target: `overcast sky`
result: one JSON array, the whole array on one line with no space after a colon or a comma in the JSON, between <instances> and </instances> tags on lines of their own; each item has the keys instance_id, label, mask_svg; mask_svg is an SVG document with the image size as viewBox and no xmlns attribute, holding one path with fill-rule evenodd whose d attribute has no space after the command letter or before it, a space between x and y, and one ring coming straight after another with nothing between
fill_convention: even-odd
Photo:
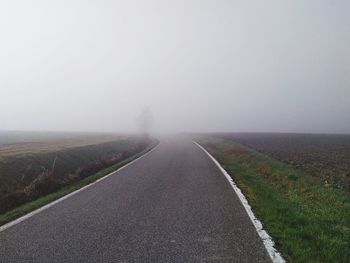
<instances>
[{"instance_id":1,"label":"overcast sky","mask_svg":"<svg viewBox=\"0 0 350 263\"><path fill-rule=\"evenodd\" d=\"M56 1L44 0L36 1L0 0L0 129L23 130L114 131L135 131L137 117L146 106L153 112L155 131L254 131L350 133L350 1L295 0L285 1L183 0L166 1L124 0L64 0Z\"/></svg>"}]
</instances>

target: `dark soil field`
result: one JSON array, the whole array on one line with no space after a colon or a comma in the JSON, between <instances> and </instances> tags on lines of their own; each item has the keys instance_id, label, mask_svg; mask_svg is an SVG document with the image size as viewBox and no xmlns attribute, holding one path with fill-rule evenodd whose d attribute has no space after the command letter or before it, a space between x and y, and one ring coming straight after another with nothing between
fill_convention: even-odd
<instances>
[{"instance_id":1,"label":"dark soil field","mask_svg":"<svg viewBox=\"0 0 350 263\"><path fill-rule=\"evenodd\" d=\"M249 133L221 133L214 136L231 140L244 145L297 168L305 170L311 174L321 179L326 186L331 185L350 191L350 135L305 134Z\"/></svg>"}]
</instances>

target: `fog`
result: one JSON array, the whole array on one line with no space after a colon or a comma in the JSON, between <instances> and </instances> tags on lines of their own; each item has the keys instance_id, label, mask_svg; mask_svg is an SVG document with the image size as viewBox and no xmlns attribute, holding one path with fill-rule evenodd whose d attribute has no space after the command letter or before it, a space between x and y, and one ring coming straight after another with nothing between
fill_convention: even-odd
<instances>
[{"instance_id":1,"label":"fog","mask_svg":"<svg viewBox=\"0 0 350 263\"><path fill-rule=\"evenodd\" d=\"M0 2L0 130L104 131L109 132L131 132L137 130L137 118L145 108L153 113L153 131L173 131L294 132L350 133L350 1L304 1L249 1L189 0L185 1L103 0L18 1L13 0Z\"/></svg>"}]
</instances>

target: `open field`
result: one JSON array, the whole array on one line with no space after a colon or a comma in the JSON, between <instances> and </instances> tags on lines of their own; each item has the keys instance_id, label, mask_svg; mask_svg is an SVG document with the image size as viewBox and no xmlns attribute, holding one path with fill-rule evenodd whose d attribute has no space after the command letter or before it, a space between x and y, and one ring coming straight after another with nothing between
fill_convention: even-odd
<instances>
[{"instance_id":1,"label":"open field","mask_svg":"<svg viewBox=\"0 0 350 263\"><path fill-rule=\"evenodd\" d=\"M23 143L32 142L46 142L62 140L76 139L80 140L81 139L89 139L106 137L113 138L118 137L123 134L104 133L90 132L69 132L37 131L14 131L0 130L0 145L7 144Z\"/></svg>"},{"instance_id":2,"label":"open field","mask_svg":"<svg viewBox=\"0 0 350 263\"><path fill-rule=\"evenodd\" d=\"M262 222L265 228L274 239L278 249L289 262L350 262L350 196L349 192L327 185L314 174L310 174L306 169L301 169L294 165L285 163L257 151L242 144L235 142L225 134L229 139L218 138L218 136L197 136L195 140L208 150L222 165L242 190L252 207L255 214Z\"/></svg>"},{"instance_id":3,"label":"open field","mask_svg":"<svg viewBox=\"0 0 350 263\"><path fill-rule=\"evenodd\" d=\"M330 185L350 191L350 135L336 135L314 134L292 134L254 133L224 133L214 135L221 138L229 139L247 146L278 160L291 165L296 168L304 170L318 178L326 185Z\"/></svg>"},{"instance_id":4,"label":"open field","mask_svg":"<svg viewBox=\"0 0 350 263\"><path fill-rule=\"evenodd\" d=\"M24 203L28 202L56 191L63 187L87 177L103 169L118 163L147 148L154 141L147 139L143 139L133 136L106 134L101 135L93 134L59 134L41 137L40 134L31 134L25 138L22 133L21 141L13 139L10 140L17 142L11 144L9 137L1 140L8 143L0 145L0 214L8 211Z\"/></svg>"},{"instance_id":5,"label":"open field","mask_svg":"<svg viewBox=\"0 0 350 263\"><path fill-rule=\"evenodd\" d=\"M50 132L46 133L42 132L20 132L0 131L0 160L8 157L15 156L28 155L38 153L57 151L69 148L79 147L120 140L128 137L127 135L117 134L79 133L66 133Z\"/></svg>"}]
</instances>

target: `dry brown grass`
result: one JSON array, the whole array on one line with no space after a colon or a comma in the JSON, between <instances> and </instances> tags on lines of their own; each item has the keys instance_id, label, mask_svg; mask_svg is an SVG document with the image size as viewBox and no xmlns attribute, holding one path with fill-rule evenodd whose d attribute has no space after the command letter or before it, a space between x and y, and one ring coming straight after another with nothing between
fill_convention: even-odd
<instances>
[{"instance_id":1,"label":"dry brown grass","mask_svg":"<svg viewBox=\"0 0 350 263\"><path fill-rule=\"evenodd\" d=\"M108 135L104 136L84 137L81 138L53 140L49 141L35 142L28 142L20 143L6 144L0 145L0 159L4 159L8 157L19 157L24 156L30 154L34 154L48 152L57 151L72 148L85 146L99 144L112 141L116 141L127 138L127 135Z\"/></svg>"}]
</instances>

